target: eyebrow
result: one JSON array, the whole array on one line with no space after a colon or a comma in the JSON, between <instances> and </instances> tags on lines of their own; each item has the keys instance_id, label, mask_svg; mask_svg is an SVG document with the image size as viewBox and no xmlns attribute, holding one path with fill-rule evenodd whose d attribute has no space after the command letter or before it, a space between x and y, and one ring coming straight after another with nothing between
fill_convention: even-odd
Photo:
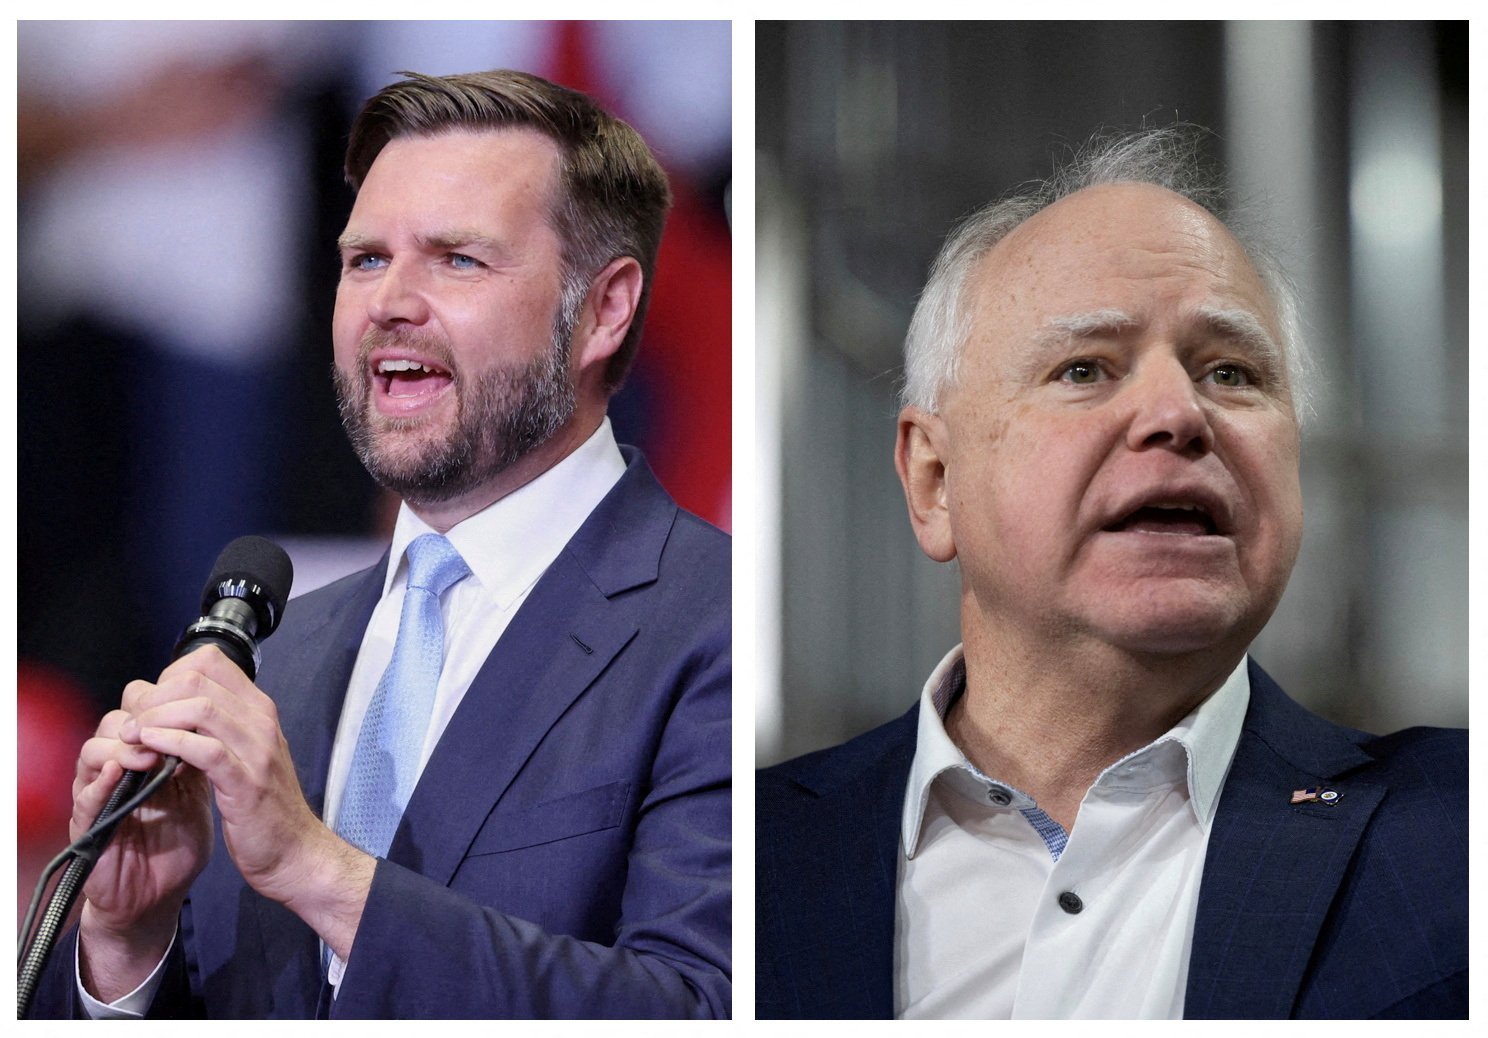
<instances>
[{"instance_id":1,"label":"eyebrow","mask_svg":"<svg viewBox=\"0 0 1488 1038\"><path fill-rule=\"evenodd\" d=\"M502 250L502 243L495 238L474 230L453 229L419 237L418 241L426 248L449 249L474 246L494 250Z\"/></svg>"},{"instance_id":2,"label":"eyebrow","mask_svg":"<svg viewBox=\"0 0 1488 1038\"><path fill-rule=\"evenodd\" d=\"M1027 344L1027 349L1021 352L1012 369L1018 379L1039 379L1053 357L1060 355L1069 348L1073 341L1081 340L1118 337L1124 332L1140 326L1140 322L1129 313L1113 308L1105 308L1090 311L1059 315L1048 318L1032 335Z\"/></svg>"},{"instance_id":3,"label":"eyebrow","mask_svg":"<svg viewBox=\"0 0 1488 1038\"><path fill-rule=\"evenodd\" d=\"M472 246L503 252L503 245L498 239L474 230L451 229L420 236L416 239L421 247L432 250L445 250ZM383 240L375 236L347 231L339 237L336 244L339 251L371 250L385 247Z\"/></svg>"},{"instance_id":4,"label":"eyebrow","mask_svg":"<svg viewBox=\"0 0 1488 1038\"><path fill-rule=\"evenodd\" d=\"M1116 337L1141 326L1141 321L1126 312L1114 309L1101 309L1093 311L1056 316L1048 319L1034 336L1032 345L1042 350L1062 347L1072 340ZM1194 318L1208 333L1247 348L1264 360L1279 364L1281 360L1281 349L1255 313L1245 309L1202 306L1194 310Z\"/></svg>"},{"instance_id":5,"label":"eyebrow","mask_svg":"<svg viewBox=\"0 0 1488 1038\"><path fill-rule=\"evenodd\" d=\"M1284 363L1280 347L1255 314L1248 309L1199 307L1195 315L1206 327L1210 333L1244 348L1251 352L1255 358L1275 371L1284 370Z\"/></svg>"},{"instance_id":6,"label":"eyebrow","mask_svg":"<svg viewBox=\"0 0 1488 1038\"><path fill-rule=\"evenodd\" d=\"M338 237L336 244L337 249L342 252L367 249L381 243L373 237L353 232L345 232Z\"/></svg>"},{"instance_id":7,"label":"eyebrow","mask_svg":"<svg viewBox=\"0 0 1488 1038\"><path fill-rule=\"evenodd\" d=\"M1073 342L1081 340L1113 339L1142 326L1142 321L1131 314L1114 308L1106 308L1055 316L1046 320L1032 338L1020 368L1026 368L1025 375L1035 372L1048 362L1050 355L1068 349ZM1201 305L1191 312L1190 323L1206 334L1222 340L1246 351L1261 369L1273 377L1285 370L1285 361L1280 347L1256 314L1246 309Z\"/></svg>"},{"instance_id":8,"label":"eyebrow","mask_svg":"<svg viewBox=\"0 0 1488 1038\"><path fill-rule=\"evenodd\" d=\"M1119 336L1123 333L1139 326L1140 322L1133 316L1123 311L1108 308L1086 312L1055 316L1047 320L1034 337L1033 345L1042 351L1063 346L1073 339L1086 339Z\"/></svg>"}]
</instances>

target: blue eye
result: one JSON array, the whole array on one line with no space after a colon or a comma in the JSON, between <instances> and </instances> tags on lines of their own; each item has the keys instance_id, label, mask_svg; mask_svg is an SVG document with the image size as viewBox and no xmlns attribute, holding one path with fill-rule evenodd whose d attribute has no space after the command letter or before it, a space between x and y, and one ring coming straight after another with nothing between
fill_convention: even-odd
<instances>
[{"instance_id":1,"label":"blue eye","mask_svg":"<svg viewBox=\"0 0 1488 1038\"><path fill-rule=\"evenodd\" d=\"M469 256L462 254L450 254L450 262L453 267L460 270L473 270L479 268L482 264L477 260Z\"/></svg>"},{"instance_id":2,"label":"blue eye","mask_svg":"<svg viewBox=\"0 0 1488 1038\"><path fill-rule=\"evenodd\" d=\"M1087 385L1094 384L1102 380L1104 373L1097 362L1083 359L1070 362L1061 371L1060 380L1075 385Z\"/></svg>"},{"instance_id":3,"label":"blue eye","mask_svg":"<svg viewBox=\"0 0 1488 1038\"><path fill-rule=\"evenodd\" d=\"M386 258L373 254L361 254L351 258L347 264L348 268L361 271L376 269L386 265Z\"/></svg>"}]
</instances>

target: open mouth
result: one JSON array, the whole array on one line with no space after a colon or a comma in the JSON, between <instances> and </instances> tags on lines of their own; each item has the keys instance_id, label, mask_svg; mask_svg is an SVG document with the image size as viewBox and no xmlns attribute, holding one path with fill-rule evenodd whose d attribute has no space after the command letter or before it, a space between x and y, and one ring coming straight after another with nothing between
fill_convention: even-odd
<instances>
[{"instance_id":1,"label":"open mouth","mask_svg":"<svg viewBox=\"0 0 1488 1038\"><path fill-rule=\"evenodd\" d=\"M374 377L382 394L393 399L412 401L430 396L448 387L453 380L450 372L435 365L409 359L382 359L374 367Z\"/></svg>"},{"instance_id":2,"label":"open mouth","mask_svg":"<svg viewBox=\"0 0 1488 1038\"><path fill-rule=\"evenodd\" d=\"M1216 522L1204 506L1196 504L1176 504L1172 505L1148 505L1140 507L1122 518L1104 527L1104 532L1127 532L1184 536L1211 536L1219 532Z\"/></svg>"}]
</instances>

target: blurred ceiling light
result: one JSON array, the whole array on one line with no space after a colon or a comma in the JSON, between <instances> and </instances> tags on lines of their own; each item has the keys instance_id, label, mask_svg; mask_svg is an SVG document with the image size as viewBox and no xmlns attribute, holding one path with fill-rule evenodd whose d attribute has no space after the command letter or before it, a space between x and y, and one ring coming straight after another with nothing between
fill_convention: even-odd
<instances>
[{"instance_id":1,"label":"blurred ceiling light","mask_svg":"<svg viewBox=\"0 0 1488 1038\"><path fill-rule=\"evenodd\" d=\"M1415 242L1439 233L1442 216L1442 190L1438 164L1422 155L1403 150L1381 151L1362 157L1355 169L1350 198L1351 220L1358 233L1378 241L1397 243Z\"/></svg>"}]
</instances>

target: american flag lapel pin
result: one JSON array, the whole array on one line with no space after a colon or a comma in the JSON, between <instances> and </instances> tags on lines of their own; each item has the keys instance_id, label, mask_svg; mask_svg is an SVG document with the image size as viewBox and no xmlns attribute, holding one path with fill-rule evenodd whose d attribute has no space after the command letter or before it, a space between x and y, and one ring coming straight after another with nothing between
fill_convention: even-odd
<instances>
[{"instance_id":1,"label":"american flag lapel pin","mask_svg":"<svg viewBox=\"0 0 1488 1038\"><path fill-rule=\"evenodd\" d=\"M1331 805L1336 804L1340 797L1340 793L1333 789L1325 787L1311 787L1306 789L1294 790L1291 795L1290 803L1294 805L1302 803L1319 802Z\"/></svg>"}]
</instances>

